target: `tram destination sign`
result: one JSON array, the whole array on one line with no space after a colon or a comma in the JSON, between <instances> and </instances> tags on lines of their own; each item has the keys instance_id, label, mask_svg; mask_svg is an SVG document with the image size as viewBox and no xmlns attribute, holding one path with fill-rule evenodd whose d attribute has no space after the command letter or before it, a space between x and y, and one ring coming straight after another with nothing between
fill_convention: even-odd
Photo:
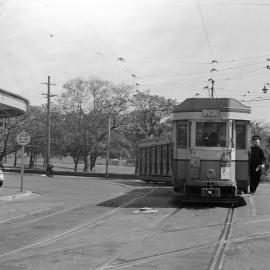
<instances>
[{"instance_id":1,"label":"tram destination sign","mask_svg":"<svg viewBox=\"0 0 270 270\"><path fill-rule=\"evenodd\" d=\"M220 118L220 110L214 109L203 109L202 112L202 118L208 118L206 119L213 118Z\"/></svg>"}]
</instances>

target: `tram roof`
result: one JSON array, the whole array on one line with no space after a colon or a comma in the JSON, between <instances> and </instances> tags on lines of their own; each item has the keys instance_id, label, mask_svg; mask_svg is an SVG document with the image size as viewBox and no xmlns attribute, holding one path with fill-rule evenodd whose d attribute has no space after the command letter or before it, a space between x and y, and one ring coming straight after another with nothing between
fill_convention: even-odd
<instances>
[{"instance_id":1,"label":"tram roof","mask_svg":"<svg viewBox=\"0 0 270 270\"><path fill-rule=\"evenodd\" d=\"M29 104L29 100L21 96L8 91L0 88L0 118L6 118L18 116L23 115L27 110Z\"/></svg>"},{"instance_id":2,"label":"tram roof","mask_svg":"<svg viewBox=\"0 0 270 270\"><path fill-rule=\"evenodd\" d=\"M250 113L251 113L251 109L250 107L243 104L237 100L232 98L189 98L185 100L180 104L174 107L174 112L195 112L200 111L206 109L217 109L221 111L233 112Z\"/></svg>"}]
</instances>

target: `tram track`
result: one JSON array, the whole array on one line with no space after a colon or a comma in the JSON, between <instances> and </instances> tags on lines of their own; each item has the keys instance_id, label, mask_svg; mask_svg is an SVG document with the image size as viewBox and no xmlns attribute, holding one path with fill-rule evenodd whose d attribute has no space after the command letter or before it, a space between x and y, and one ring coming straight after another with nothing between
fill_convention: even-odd
<instances>
[{"instance_id":1,"label":"tram track","mask_svg":"<svg viewBox=\"0 0 270 270\"><path fill-rule=\"evenodd\" d=\"M93 268L96 270L102 270L111 269L113 263L122 256L123 256L128 253L130 249L135 247L139 245L144 239L152 234L154 234L156 229L165 221L169 218L173 216L178 213L181 209L176 209L171 213L165 216L143 234L130 244L126 249L126 250L117 254L111 258L106 263L99 267ZM88 270L92 270L92 267L91 269ZM121 266L123 265L122 263Z\"/></svg>"},{"instance_id":2,"label":"tram track","mask_svg":"<svg viewBox=\"0 0 270 270\"><path fill-rule=\"evenodd\" d=\"M123 269L148 262L161 257L173 255L184 255L191 252L195 252L216 246L215 252L212 257L210 262L206 270L218 270L222 269L223 262L225 253L227 249L229 244L268 237L270 237L270 231L250 235L238 236L240 237L229 238L231 231L233 225L240 224L248 224L260 222L269 222L270 218L248 221L237 222L233 222L235 211L232 205L228 210L224 223L219 223L203 226L196 226L196 227L179 230L176 230L180 232L184 231L201 229L208 228L216 226L224 225L223 229L218 240L206 243L195 245L189 247L176 249L149 255L149 256L140 257L116 263L107 264L102 267L96 268L92 268L89 270L104 270Z\"/></svg>"},{"instance_id":3,"label":"tram track","mask_svg":"<svg viewBox=\"0 0 270 270\"><path fill-rule=\"evenodd\" d=\"M145 263L154 259L175 254L179 255L183 255L190 252L195 252L207 248L217 246L216 252L214 254L207 269L210 270L217 270L221 269L223 259L227 244L229 242L229 238L231 227L233 224L234 209L232 205L228 210L224 223L214 224L214 225L195 227L191 230L205 228L209 228L213 226L217 226L224 225L224 227L218 240L183 248L158 253L147 256L126 260L123 262L117 263L117 258L124 254L122 253L115 256L114 261L112 259L101 267L92 268L88 270L104 270L123 269L127 267L130 267L144 263ZM157 227L168 218L177 212L173 212L173 213L159 222L155 228ZM145 239L146 234L141 240ZM185 230L179 230L184 232ZM128 251L124 252L128 254ZM148 236L151 234L149 233L147 235Z\"/></svg>"},{"instance_id":4,"label":"tram track","mask_svg":"<svg viewBox=\"0 0 270 270\"><path fill-rule=\"evenodd\" d=\"M224 256L224 255L228 241L232 225L232 221L234 216L234 209L233 204L228 210L223 230L220 236L220 238L218 242L217 248L211 261L209 265L208 270L217 270L221 269L222 264Z\"/></svg>"},{"instance_id":5,"label":"tram track","mask_svg":"<svg viewBox=\"0 0 270 270\"><path fill-rule=\"evenodd\" d=\"M90 268L90 270L94 269L99 270L122 269L136 265L162 257L176 254L179 255L183 255L187 253L199 251L209 247L212 248L216 246L216 251L213 255L210 263L207 269L210 270L217 270L221 269L222 264L227 245L229 243L270 236L270 232L261 233L248 236L243 236L231 239L229 238L232 225L237 224L248 224L252 222L266 222L270 220L269 218L259 220L247 221L233 222L234 212L233 205L228 210L224 223L218 223L201 226L195 226L191 228L185 228L176 231L184 231L208 228L216 226L224 226L220 236L218 240L173 250L162 252L148 256L128 260L121 262L117 261L118 258L125 253L119 253L108 261L102 266L98 268ZM26 246L0 254L0 258L18 253L31 248L40 247L71 236L84 230L90 228L101 221L105 220L121 209L131 205L139 200L144 198L150 195L156 191L156 187L154 186L147 192L122 204L116 208L100 216L95 219L89 220L77 226L58 234L45 238ZM137 245L153 232L152 229L157 227L168 218L176 214L182 208L180 208L167 215L155 224L154 227L145 232L142 236L138 237L132 245L132 247Z\"/></svg>"},{"instance_id":6,"label":"tram track","mask_svg":"<svg viewBox=\"0 0 270 270\"><path fill-rule=\"evenodd\" d=\"M147 256L132 259L121 262L116 262L116 259L124 254L118 254L118 256L115 256L115 262L111 261L101 267L88 269L91 270L104 270L123 269L137 265L143 264L160 257L169 256L175 254L179 255L183 255L190 252L194 252L208 248L216 247L215 251L207 268L207 270L218 270L222 269L223 262L226 251L228 247L228 244L248 240L261 238L270 236L270 231L268 232L261 233L233 238L229 238L231 231L233 225L240 224L248 224L260 222L268 222L270 218L257 220L247 221L243 221L233 222L234 214L235 214L234 205L232 204L228 210L224 223L217 223L204 226L198 226L190 228L180 229L176 231L180 231L179 232L202 229L209 228L222 225L224 226L218 241L214 241L202 244L194 245L190 247L182 248L154 254ZM251 208L251 216L254 216L253 211ZM250 206L254 208L254 204ZM166 218L160 222L161 224ZM175 232L176 230L172 230ZM144 239L145 237L141 238Z\"/></svg>"},{"instance_id":7,"label":"tram track","mask_svg":"<svg viewBox=\"0 0 270 270\"><path fill-rule=\"evenodd\" d=\"M11 250L0 254L0 258L6 257L7 256L16 254L25 250L43 246L63 239L69 237L73 235L81 232L94 226L98 223L105 220L113 215L121 209L131 205L136 202L150 195L156 191L156 187L154 185L149 192L148 190L147 192L128 201L123 203L114 209L98 217L93 219L93 218L86 221L78 225L66 230L56 234L44 238L40 240L16 249ZM41 219L37 219L32 222L33 223L40 220ZM58 212L64 213L62 212L66 212L64 210ZM52 214L47 215L47 216L51 216ZM40 218L46 218L46 216L45 217Z\"/></svg>"}]
</instances>

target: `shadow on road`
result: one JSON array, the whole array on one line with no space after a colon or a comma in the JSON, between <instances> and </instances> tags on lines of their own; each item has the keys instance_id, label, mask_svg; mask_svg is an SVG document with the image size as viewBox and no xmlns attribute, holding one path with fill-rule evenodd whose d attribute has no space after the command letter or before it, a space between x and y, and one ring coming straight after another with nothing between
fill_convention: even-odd
<instances>
[{"instance_id":1,"label":"shadow on road","mask_svg":"<svg viewBox=\"0 0 270 270\"><path fill-rule=\"evenodd\" d=\"M149 195L138 200L122 208L140 208L144 207L159 208L173 208L175 207L173 203L172 204L173 198L173 192L171 188L169 187L164 187L160 188L156 187L158 188L154 192ZM147 193L148 192L153 188L147 187L146 188L142 188L133 190L124 195L122 195L113 199L98 204L98 206L109 207L119 207L126 203L127 202L132 200Z\"/></svg>"},{"instance_id":2,"label":"shadow on road","mask_svg":"<svg viewBox=\"0 0 270 270\"><path fill-rule=\"evenodd\" d=\"M173 191L171 187L157 187L155 191L149 195L131 203L123 208L141 208L145 207L156 208L182 208L203 209L208 208L221 207L228 208L232 206L233 201L233 208L240 207L246 205L244 198L238 197L234 200L227 201L221 198L215 199L215 201L204 200L199 202L187 201L182 197L176 195ZM115 208L120 207L127 202L139 197L145 194L151 190L150 186L133 190L125 194L98 204L98 206L107 207L111 207Z\"/></svg>"},{"instance_id":3,"label":"shadow on road","mask_svg":"<svg viewBox=\"0 0 270 270\"><path fill-rule=\"evenodd\" d=\"M170 187L172 186L167 183L163 182L153 183L147 183L141 180L135 179L127 179L123 180L114 180L114 182L122 184L129 186L142 187L154 187L152 186L159 187Z\"/></svg>"},{"instance_id":4,"label":"shadow on road","mask_svg":"<svg viewBox=\"0 0 270 270\"><path fill-rule=\"evenodd\" d=\"M236 196L238 197L229 199L221 198L212 199L202 198L192 198L176 197L173 199L173 203L175 207L179 207L189 209L202 209L219 207L220 208L229 208L231 207L236 208L241 207L247 205L247 204L244 198L240 196Z\"/></svg>"}]
</instances>

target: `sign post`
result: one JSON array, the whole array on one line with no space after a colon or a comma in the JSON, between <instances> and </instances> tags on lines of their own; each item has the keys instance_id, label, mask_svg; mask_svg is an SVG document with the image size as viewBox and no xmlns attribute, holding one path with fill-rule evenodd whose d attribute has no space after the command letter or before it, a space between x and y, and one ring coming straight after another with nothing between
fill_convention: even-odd
<instances>
[{"instance_id":1,"label":"sign post","mask_svg":"<svg viewBox=\"0 0 270 270\"><path fill-rule=\"evenodd\" d=\"M23 183L24 167L24 155L25 145L29 144L30 140L30 136L27 132L23 131L22 131L17 135L16 140L17 138L17 143L22 146L22 156L21 161L22 159L21 166L21 177L20 188L20 192L24 191L23 190Z\"/></svg>"}]
</instances>

